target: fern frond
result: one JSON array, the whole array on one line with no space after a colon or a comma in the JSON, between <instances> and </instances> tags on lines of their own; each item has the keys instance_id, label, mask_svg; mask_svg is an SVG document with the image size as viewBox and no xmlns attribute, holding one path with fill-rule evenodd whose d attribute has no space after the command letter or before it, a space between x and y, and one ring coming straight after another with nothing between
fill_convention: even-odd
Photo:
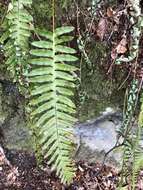
<instances>
[{"instance_id":1,"label":"fern frond","mask_svg":"<svg viewBox=\"0 0 143 190\"><path fill-rule=\"evenodd\" d=\"M134 153L133 166L132 168L131 183L132 190L135 190L136 188L136 187L138 180L138 176L141 169L143 169L143 156L142 149L140 148L137 147L139 146L136 146L136 150ZM137 149L138 148L138 151Z\"/></svg>"},{"instance_id":2,"label":"fern frond","mask_svg":"<svg viewBox=\"0 0 143 190\"><path fill-rule=\"evenodd\" d=\"M28 49L29 38L31 34L31 30L33 29L32 23L33 19L32 17L26 9L26 7L31 5L32 1L33 0L13 0L9 5L8 12L6 17L4 29L7 31L1 36L0 43L4 44L4 48L6 60L6 64L8 69L11 73L15 81L20 83L21 85L23 82L24 74L28 68L27 59L29 48Z\"/></svg>"},{"instance_id":3,"label":"fern frond","mask_svg":"<svg viewBox=\"0 0 143 190\"><path fill-rule=\"evenodd\" d=\"M124 139L124 146L123 157L122 172L120 186L121 187L123 183L124 179L124 177L131 176L131 166L134 156L134 140L132 132L132 125L131 123L134 112L136 107L136 103L138 98L138 80L133 80L131 84L131 85L128 97L127 104L124 117L123 124L123 125L120 130L120 134L122 134Z\"/></svg>"},{"instance_id":4,"label":"fern frond","mask_svg":"<svg viewBox=\"0 0 143 190\"><path fill-rule=\"evenodd\" d=\"M133 156L133 160L132 175L132 190L135 190L137 182L137 179L139 172L143 167L143 157L142 148L140 147L140 143L141 137L143 133L143 100L141 97L141 106L138 122L138 127L135 138L134 143Z\"/></svg>"},{"instance_id":5,"label":"fern frond","mask_svg":"<svg viewBox=\"0 0 143 190\"><path fill-rule=\"evenodd\" d=\"M73 27L63 27L59 28L56 28L54 32L38 31L39 35L45 39L33 42L32 45L35 48L30 51L30 54L34 57L30 61L32 68L31 72L27 75L32 86L34 86L31 91L31 97L30 105L32 109L31 117L34 122L36 127L38 127L40 136L41 136L40 142L45 158L48 158L48 164L50 164L55 171L56 168L57 174L61 178L63 183L70 183L74 175L74 165L70 157L73 150L73 145L72 141L73 137L73 131L72 127L76 120L74 116L75 112L75 106L71 99L71 97L73 94L72 90L75 86L75 79L73 75L73 71L77 70L75 66L67 64L70 61L77 61L77 58L73 55L77 52L72 48L68 47L62 43L69 41L67 40L72 38L65 35L73 30Z\"/></svg>"}]
</instances>

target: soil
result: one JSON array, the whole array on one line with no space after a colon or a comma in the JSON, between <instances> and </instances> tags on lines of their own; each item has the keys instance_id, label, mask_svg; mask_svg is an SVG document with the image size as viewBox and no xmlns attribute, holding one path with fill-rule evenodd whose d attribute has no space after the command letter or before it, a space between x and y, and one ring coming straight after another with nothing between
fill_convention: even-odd
<instances>
[{"instance_id":1,"label":"soil","mask_svg":"<svg viewBox=\"0 0 143 190\"><path fill-rule=\"evenodd\" d=\"M64 186L56 176L54 172L51 172L49 167L44 164L43 167L38 167L34 154L22 151L18 151L12 150L14 151L8 151L4 154L0 153L0 190L97 190L115 190L118 179L117 173L115 169L110 167L104 166L101 169L101 165L96 163L90 164L85 163L87 162L80 162L76 163L77 165L76 177L75 178L70 186Z\"/></svg>"}]
</instances>

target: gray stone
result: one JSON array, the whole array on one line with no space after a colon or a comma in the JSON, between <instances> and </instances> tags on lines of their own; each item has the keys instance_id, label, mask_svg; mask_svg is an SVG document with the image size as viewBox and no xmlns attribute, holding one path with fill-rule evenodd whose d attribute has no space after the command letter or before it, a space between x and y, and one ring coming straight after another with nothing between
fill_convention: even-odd
<instances>
[{"instance_id":1,"label":"gray stone","mask_svg":"<svg viewBox=\"0 0 143 190\"><path fill-rule=\"evenodd\" d=\"M95 120L90 121L82 124L77 124L75 130L76 137L78 146L75 156L77 160L85 160L89 162L98 162L102 163L104 159L105 154L112 149L115 145L117 141L118 137L118 132L117 132L120 127L122 122L122 118L120 113L111 111L112 112L105 113L101 116ZM116 149L110 153L105 161L106 164L118 167L120 168L122 163L122 153L121 148L117 148L119 149Z\"/></svg>"},{"instance_id":2,"label":"gray stone","mask_svg":"<svg viewBox=\"0 0 143 190\"><path fill-rule=\"evenodd\" d=\"M5 80L0 80L0 143L1 143L6 147L10 149L22 149L31 150L32 146L30 142L30 136L29 131L26 125L27 125L24 110L25 101L23 97L21 96L16 87L16 85L9 81Z\"/></svg>"},{"instance_id":3,"label":"gray stone","mask_svg":"<svg viewBox=\"0 0 143 190\"><path fill-rule=\"evenodd\" d=\"M94 120L91 120L85 123L80 123L75 126L75 132L78 146L76 154L76 160L86 160L90 162L95 162L99 161L102 162L104 158L105 153L112 149L116 143L117 139L117 131L121 124L122 119L121 114L115 111L110 108L108 108L105 113L104 111L101 116ZM29 130L26 126L27 124L24 112L24 104L25 104L24 100L18 92L16 88L13 84L9 84L7 81L1 84L0 85L0 128L4 134L4 146L11 149L21 149L32 150L32 142L30 138ZM121 165L121 150L116 150L110 153L106 161L107 164L119 166Z\"/></svg>"}]
</instances>

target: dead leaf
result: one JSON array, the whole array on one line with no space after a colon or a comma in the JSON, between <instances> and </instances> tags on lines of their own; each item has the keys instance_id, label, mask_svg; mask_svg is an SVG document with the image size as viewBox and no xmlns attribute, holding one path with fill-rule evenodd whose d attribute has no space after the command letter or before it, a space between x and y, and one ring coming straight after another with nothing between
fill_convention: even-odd
<instances>
[{"instance_id":1,"label":"dead leaf","mask_svg":"<svg viewBox=\"0 0 143 190\"><path fill-rule=\"evenodd\" d=\"M111 8L113 7L108 7L107 10L107 16L109 17L113 17L115 15L115 11Z\"/></svg>"},{"instance_id":2,"label":"dead leaf","mask_svg":"<svg viewBox=\"0 0 143 190\"><path fill-rule=\"evenodd\" d=\"M104 37L107 30L107 22L106 18L101 18L99 21L97 29L96 33L97 31L97 35L102 41Z\"/></svg>"},{"instance_id":3,"label":"dead leaf","mask_svg":"<svg viewBox=\"0 0 143 190\"><path fill-rule=\"evenodd\" d=\"M114 61L117 57L117 53L115 49L112 49L111 53L111 57Z\"/></svg>"},{"instance_id":4,"label":"dead leaf","mask_svg":"<svg viewBox=\"0 0 143 190\"><path fill-rule=\"evenodd\" d=\"M16 181L17 177L18 175L19 177L18 168L13 167L9 172L9 174L7 176L7 180L9 184L12 184Z\"/></svg>"},{"instance_id":5,"label":"dead leaf","mask_svg":"<svg viewBox=\"0 0 143 190\"><path fill-rule=\"evenodd\" d=\"M119 43L116 48L117 54L124 54L127 50L127 46L126 48L127 43L126 38L123 38Z\"/></svg>"}]
</instances>

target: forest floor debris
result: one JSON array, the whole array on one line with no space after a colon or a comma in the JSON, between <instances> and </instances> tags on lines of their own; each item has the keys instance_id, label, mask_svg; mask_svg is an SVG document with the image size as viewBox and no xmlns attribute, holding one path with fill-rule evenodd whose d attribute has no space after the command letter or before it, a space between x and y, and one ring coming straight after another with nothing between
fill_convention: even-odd
<instances>
[{"instance_id":1,"label":"forest floor debris","mask_svg":"<svg viewBox=\"0 0 143 190\"><path fill-rule=\"evenodd\" d=\"M59 179L56 177L55 173L50 171L50 168L45 165L43 168L39 168L36 163L36 159L34 154L22 151L18 151L12 150L14 151L7 151L6 155L5 157L2 153L2 157L6 159L6 162L4 161L0 163L0 190L116 190L116 186L119 179L116 169L108 166L101 167L101 164L96 163L90 164L81 161L77 163L77 170L75 178L73 182L70 186L66 187L60 183ZM142 190L143 184L142 178L140 177L139 185L138 186L138 190Z\"/></svg>"},{"instance_id":2,"label":"forest floor debris","mask_svg":"<svg viewBox=\"0 0 143 190\"><path fill-rule=\"evenodd\" d=\"M77 171L76 176L73 183L70 187L64 187L60 182L53 172L50 172L50 169L46 167L42 169L39 168L36 163L36 160L33 154L31 154L24 152L18 151L20 152L12 151L8 153L7 154L7 159L4 154L1 154L2 159L3 157L3 162L1 162L0 171L0 190L61 190L67 189L76 190L81 190L88 189L86 190L99 189L115 189L115 185L117 181L117 174L112 168L103 166L102 173L100 170L100 165L96 164L87 165L89 164L82 162L77 163ZM4 160L9 160L11 164L8 164L10 163Z\"/></svg>"},{"instance_id":3,"label":"forest floor debris","mask_svg":"<svg viewBox=\"0 0 143 190\"><path fill-rule=\"evenodd\" d=\"M84 190L105 189L109 189L114 190L116 186L117 180L118 180L117 173L113 168L105 166L103 167L102 171L100 171L101 167L101 165L97 164L88 164L84 162L78 162L77 165L77 169L76 176L72 184L68 187L63 186L55 175L53 171L52 173L48 167L39 168L38 165L37 167L35 156L31 153L32 154L22 151L16 151L12 150L14 151L7 151L6 156L9 161L11 165L7 164L7 162L5 162L1 163L0 168L0 190Z\"/></svg>"}]
</instances>

